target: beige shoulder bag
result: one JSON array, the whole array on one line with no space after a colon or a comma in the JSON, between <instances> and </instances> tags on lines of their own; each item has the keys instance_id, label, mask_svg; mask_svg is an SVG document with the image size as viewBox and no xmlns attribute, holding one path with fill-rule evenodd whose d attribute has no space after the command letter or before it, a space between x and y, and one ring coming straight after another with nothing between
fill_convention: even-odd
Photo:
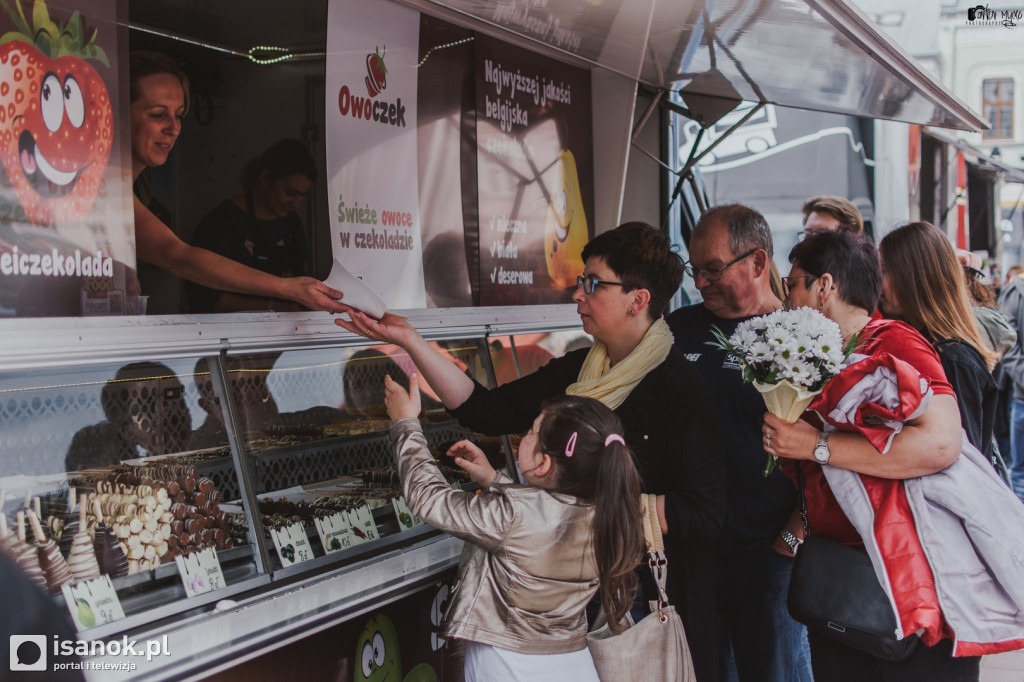
<instances>
[{"instance_id":1,"label":"beige shoulder bag","mask_svg":"<svg viewBox=\"0 0 1024 682\"><path fill-rule=\"evenodd\" d=\"M674 607L669 604L665 589L667 572L667 564L654 495L641 495L645 535L648 549L647 562L658 588L657 599L649 601L651 613L618 635L614 635L606 623L587 634L588 645L600 679L604 682L622 682L626 680L641 680L653 682L695 682L695 676L682 622ZM599 622L604 620L602 612Z\"/></svg>"}]
</instances>

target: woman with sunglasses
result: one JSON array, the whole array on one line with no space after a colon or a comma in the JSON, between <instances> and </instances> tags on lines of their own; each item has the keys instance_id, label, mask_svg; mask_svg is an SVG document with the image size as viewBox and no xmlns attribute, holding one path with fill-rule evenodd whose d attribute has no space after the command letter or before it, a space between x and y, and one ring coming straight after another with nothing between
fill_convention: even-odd
<instances>
[{"instance_id":1,"label":"woman with sunglasses","mask_svg":"<svg viewBox=\"0 0 1024 682\"><path fill-rule=\"evenodd\" d=\"M399 345L411 355L420 373L462 425L492 435L526 432L545 400L564 393L596 398L616 412L625 427L625 440L634 454L646 493L656 494L668 562L668 595L684 622L698 681L717 680L716 606L714 599L714 540L725 518L725 470L717 416L706 398L706 386L694 368L673 347L673 337L661 314L680 285L685 268L680 257L672 251L665 235L647 224L631 221L596 237L583 248L584 269L573 295L585 332L595 337L594 347L570 352L529 375L490 391L471 379L423 339L403 318L388 313L378 322L358 311L351 311L351 321L336 319L338 326L372 339ZM653 587L641 584L646 596L637 600L645 605Z\"/></svg>"},{"instance_id":2,"label":"woman with sunglasses","mask_svg":"<svg viewBox=\"0 0 1024 682\"><path fill-rule=\"evenodd\" d=\"M967 551L949 538L950 545L934 544L916 524L918 509L910 507L903 479L926 478L949 467L961 454L962 433L956 399L934 348L918 331L901 321L871 318L884 284L877 251L871 242L847 232L821 232L807 237L790 251L791 272L784 280L788 306L815 308L837 324L845 341L857 336L857 353L867 357L863 363L880 362L889 356L910 366L927 386L930 398L908 412L901 429L886 446L878 446L860 432L836 431L827 433L819 415L835 416L847 396L833 395L827 386L798 421L791 425L769 413L764 415L763 444L767 453L793 461L804 482L807 519L811 533L852 546L871 545L884 562L887 582L892 586L892 600L904 638L919 634L921 640L910 658L897 662L884 660L815 631L808 631L814 679L834 681L965 681L978 679L979 659L973 644L984 639L975 626L955 628L947 619L949 603L960 605L971 596L943 591L944 603L939 601L937 581L958 573L947 557ZM797 548L803 537L803 524L796 510L787 526ZM863 491L871 509L847 502ZM990 603L982 596L977 603L979 613ZM843 371L856 372L859 361ZM843 373L832 381L842 386Z\"/></svg>"}]
</instances>

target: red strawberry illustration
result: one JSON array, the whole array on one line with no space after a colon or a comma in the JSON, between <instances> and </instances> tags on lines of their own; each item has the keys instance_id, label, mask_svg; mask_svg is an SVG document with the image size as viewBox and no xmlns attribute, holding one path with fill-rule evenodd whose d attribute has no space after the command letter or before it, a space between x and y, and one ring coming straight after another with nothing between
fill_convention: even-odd
<instances>
[{"instance_id":1,"label":"red strawberry illustration","mask_svg":"<svg viewBox=\"0 0 1024 682\"><path fill-rule=\"evenodd\" d=\"M86 59L94 59L109 68L109 63L103 50L95 44L96 30L86 39L82 16L76 11L63 26L52 21L43 0L34 0L30 25L20 1L16 0L16 12L4 1L3 7L15 24L16 31L5 33L0 40L0 161L29 221L44 226L53 226L59 222L80 220L88 214L99 191L110 155L113 138L113 111L107 88L98 73Z\"/></svg>"},{"instance_id":2,"label":"red strawberry illustration","mask_svg":"<svg viewBox=\"0 0 1024 682\"><path fill-rule=\"evenodd\" d=\"M386 77L387 69L384 63L383 54L379 54L379 48L375 48L375 53L367 55L366 63L368 75L365 82L369 96L374 97L386 88Z\"/></svg>"}]
</instances>

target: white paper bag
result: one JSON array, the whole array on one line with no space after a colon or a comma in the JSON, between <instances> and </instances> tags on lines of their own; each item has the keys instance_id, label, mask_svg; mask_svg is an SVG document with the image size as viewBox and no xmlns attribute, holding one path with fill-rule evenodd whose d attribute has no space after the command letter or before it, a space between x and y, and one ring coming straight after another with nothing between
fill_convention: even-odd
<instances>
[{"instance_id":1,"label":"white paper bag","mask_svg":"<svg viewBox=\"0 0 1024 682\"><path fill-rule=\"evenodd\" d=\"M377 319L381 318L387 310L385 303L377 293L362 280L351 273L335 259L330 273L324 284L343 293L342 303L362 311Z\"/></svg>"}]
</instances>

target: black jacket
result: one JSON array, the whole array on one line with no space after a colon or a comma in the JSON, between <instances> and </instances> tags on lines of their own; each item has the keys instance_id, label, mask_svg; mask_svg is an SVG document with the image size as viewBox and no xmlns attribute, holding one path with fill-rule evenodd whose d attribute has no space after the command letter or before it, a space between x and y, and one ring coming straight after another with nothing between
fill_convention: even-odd
<instances>
[{"instance_id":1,"label":"black jacket","mask_svg":"<svg viewBox=\"0 0 1024 682\"><path fill-rule=\"evenodd\" d=\"M987 457L991 458L993 451L993 435L998 399L998 387L982 356L971 346L959 338L948 338L933 342L947 379L955 392L962 424L969 441Z\"/></svg>"}]
</instances>

